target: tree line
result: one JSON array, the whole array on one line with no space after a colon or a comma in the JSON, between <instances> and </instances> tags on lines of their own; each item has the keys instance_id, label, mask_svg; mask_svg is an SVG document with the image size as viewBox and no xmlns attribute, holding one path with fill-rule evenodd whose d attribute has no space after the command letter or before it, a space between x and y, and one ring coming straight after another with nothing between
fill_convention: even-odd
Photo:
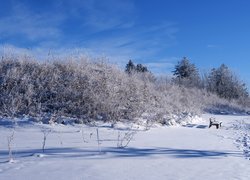
<instances>
[{"instance_id":1,"label":"tree line","mask_svg":"<svg viewBox=\"0 0 250 180\"><path fill-rule=\"evenodd\" d=\"M46 119L53 116L55 121L59 121L60 117L69 118L75 118L83 122L90 122L94 120L112 121L133 120L140 118L160 122L164 124L171 124L173 119L180 121L179 117L186 115L196 115L205 111L214 112L226 111L231 112L246 112L249 108L249 103L239 103L240 97L246 96L246 89L231 72L228 68L216 69L212 70L210 74L201 78L196 67L185 58L176 65L172 79L161 77L155 77L151 71L145 66L141 64L134 64L131 59L126 67L125 71L111 64L106 63L103 59L93 61L88 58L83 56L75 57L67 57L63 59L46 62L40 62L30 57L21 57L3 56L0 62L0 117L32 117L39 121ZM224 92L230 89L230 92Z\"/></svg>"},{"instance_id":2,"label":"tree line","mask_svg":"<svg viewBox=\"0 0 250 180\"><path fill-rule=\"evenodd\" d=\"M220 67L211 69L209 73L204 74L201 76L197 67L193 64L185 57L180 61L178 62L173 71L173 77L172 82L180 86L189 88L194 87L200 89L206 89L207 91L215 94L222 98L229 99L227 100L236 99L245 99L249 97L249 94L245 84L229 69L230 68L223 63ZM137 65L136 67L131 60L126 64L125 72L130 73L133 71L142 72L149 72L146 66L139 64L139 67L143 67L147 71L144 71L140 68L137 69Z\"/></svg>"}]
</instances>

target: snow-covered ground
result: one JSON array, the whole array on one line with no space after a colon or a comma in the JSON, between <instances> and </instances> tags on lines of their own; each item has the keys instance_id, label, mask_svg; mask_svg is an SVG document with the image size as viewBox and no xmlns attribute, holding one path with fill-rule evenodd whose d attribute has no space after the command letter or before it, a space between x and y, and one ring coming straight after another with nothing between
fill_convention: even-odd
<instances>
[{"instance_id":1,"label":"snow-covered ground","mask_svg":"<svg viewBox=\"0 0 250 180\"><path fill-rule=\"evenodd\" d=\"M15 128L13 139L10 143L13 154L13 160L9 163L8 139L10 140L13 133L12 125L7 121L1 120L0 127L0 180L22 179L29 180L61 179L80 180L90 179L97 180L126 179L130 180L137 179L189 179L193 180L198 179L228 179L239 179L246 180L250 179L250 116L240 116L212 115L206 114L202 117L203 121L183 126L161 127L154 127L145 132L142 128L133 127L134 131L129 131L126 127L119 124L114 129L104 125L98 127L99 141L98 146L97 127L90 127L78 125L73 126L32 124L28 122L18 121L17 126ZM222 121L222 129L217 129L214 127L208 128L209 117L214 116L218 121ZM44 133L48 133L45 146L45 153L42 152L42 146L44 137ZM126 148L118 148L117 146L125 145L127 142L124 136L131 140Z\"/></svg>"}]
</instances>

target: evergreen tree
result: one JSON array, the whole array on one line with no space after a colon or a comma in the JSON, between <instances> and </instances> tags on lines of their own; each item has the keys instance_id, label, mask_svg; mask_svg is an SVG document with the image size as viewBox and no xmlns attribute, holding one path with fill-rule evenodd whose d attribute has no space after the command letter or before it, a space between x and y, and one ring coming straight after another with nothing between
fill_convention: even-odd
<instances>
[{"instance_id":1,"label":"evergreen tree","mask_svg":"<svg viewBox=\"0 0 250 180\"><path fill-rule=\"evenodd\" d=\"M183 85L189 87L199 87L200 85L200 79L198 71L194 64L191 64L187 58L185 57L175 66L175 70L173 72L174 77L175 75L174 82L180 85Z\"/></svg>"},{"instance_id":2,"label":"evergreen tree","mask_svg":"<svg viewBox=\"0 0 250 180\"><path fill-rule=\"evenodd\" d=\"M132 61L133 60L129 60L128 64L126 65L125 72L128 72L126 73L130 74L137 69L136 68L136 67Z\"/></svg>"},{"instance_id":3,"label":"evergreen tree","mask_svg":"<svg viewBox=\"0 0 250 180\"><path fill-rule=\"evenodd\" d=\"M137 64L136 69L137 72L149 72L146 66L144 66L141 64Z\"/></svg>"},{"instance_id":4,"label":"evergreen tree","mask_svg":"<svg viewBox=\"0 0 250 180\"><path fill-rule=\"evenodd\" d=\"M140 73L149 72L149 71L146 66L141 65L143 64L139 64L135 65L132 61L133 60L129 60L128 64L126 65L125 72L127 72L129 74L133 73L131 72L136 72Z\"/></svg>"}]
</instances>

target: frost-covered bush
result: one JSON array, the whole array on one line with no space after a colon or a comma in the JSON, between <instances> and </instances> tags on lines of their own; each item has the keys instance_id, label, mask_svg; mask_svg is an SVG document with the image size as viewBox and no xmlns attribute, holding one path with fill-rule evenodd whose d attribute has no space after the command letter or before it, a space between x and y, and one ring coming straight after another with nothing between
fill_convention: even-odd
<instances>
[{"instance_id":1,"label":"frost-covered bush","mask_svg":"<svg viewBox=\"0 0 250 180\"><path fill-rule=\"evenodd\" d=\"M147 118L152 121L156 121L165 122L170 120L172 115L194 115L199 114L205 110L214 110L223 107L237 108L242 109L236 102L223 100L212 94L204 90L195 88L187 88L173 84L165 79L152 80L152 74L147 72L136 72L128 74L115 66L107 63L102 59L98 60L91 60L87 57L83 56L58 60L47 62L39 62L27 57L3 57L0 63L0 112L2 116L15 117L25 115L36 118L39 121L56 117L54 121L61 122L61 117L79 119L79 122L89 122L93 120L113 121L130 120L140 117L144 114L148 114Z\"/></svg>"},{"instance_id":2,"label":"frost-covered bush","mask_svg":"<svg viewBox=\"0 0 250 180\"><path fill-rule=\"evenodd\" d=\"M241 82L241 80L224 64L222 64L219 68L215 69L215 68L212 69L208 76L206 83L207 89L211 92L215 93L220 97L231 100L232 99L241 99L242 102L245 99L249 96L245 83Z\"/></svg>"},{"instance_id":3,"label":"frost-covered bush","mask_svg":"<svg viewBox=\"0 0 250 180\"><path fill-rule=\"evenodd\" d=\"M0 108L2 115L11 116L25 115L35 116L49 114L54 115L93 119L111 120L116 121L122 119L131 119L139 116L144 112L150 97L153 96L149 89L152 85L147 83L147 77L142 77L136 74L129 76L114 66L101 62L90 62L86 58L72 59L68 59L61 61L57 61L41 63L29 60L11 59L6 59L4 57L0 63L0 91L1 95L0 100L1 107Z\"/></svg>"}]
</instances>

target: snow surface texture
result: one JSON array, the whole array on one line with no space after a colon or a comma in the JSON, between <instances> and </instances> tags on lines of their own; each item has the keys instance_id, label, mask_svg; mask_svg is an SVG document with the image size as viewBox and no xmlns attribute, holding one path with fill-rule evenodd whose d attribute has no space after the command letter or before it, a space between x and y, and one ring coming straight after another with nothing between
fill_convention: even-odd
<instances>
[{"instance_id":1,"label":"snow surface texture","mask_svg":"<svg viewBox=\"0 0 250 180\"><path fill-rule=\"evenodd\" d=\"M233 124L232 128L236 129L236 133L235 133L237 138L236 140L236 144L238 148L242 150L246 158L246 159L250 160L250 123L249 119L242 119L244 120L240 120Z\"/></svg>"},{"instance_id":2,"label":"snow surface texture","mask_svg":"<svg viewBox=\"0 0 250 180\"><path fill-rule=\"evenodd\" d=\"M132 180L135 179L185 179L197 180L204 179L225 179L229 180L234 179L246 180L250 179L250 163L249 158L250 138L249 134L250 120L250 116L239 116L211 115L207 114L202 116L203 122L199 121L181 126L161 127L152 127L147 132L139 126L128 124L116 124L115 128L110 128L110 124L102 124L97 127L90 127L78 125L53 125L34 124L18 121L14 131L10 122L1 120L0 131L0 180L22 179L29 180L63 179L80 180L90 179L97 180L124 179ZM214 127L208 129L209 117L214 116L218 121L222 121L222 129L217 129ZM11 160L9 156L8 144L10 145L12 152ZM127 147L121 148L130 140ZM46 141L43 140L46 134ZM44 144L44 153L42 148ZM132 126L132 130L128 128ZM9 144L7 140L11 140Z\"/></svg>"}]
</instances>

